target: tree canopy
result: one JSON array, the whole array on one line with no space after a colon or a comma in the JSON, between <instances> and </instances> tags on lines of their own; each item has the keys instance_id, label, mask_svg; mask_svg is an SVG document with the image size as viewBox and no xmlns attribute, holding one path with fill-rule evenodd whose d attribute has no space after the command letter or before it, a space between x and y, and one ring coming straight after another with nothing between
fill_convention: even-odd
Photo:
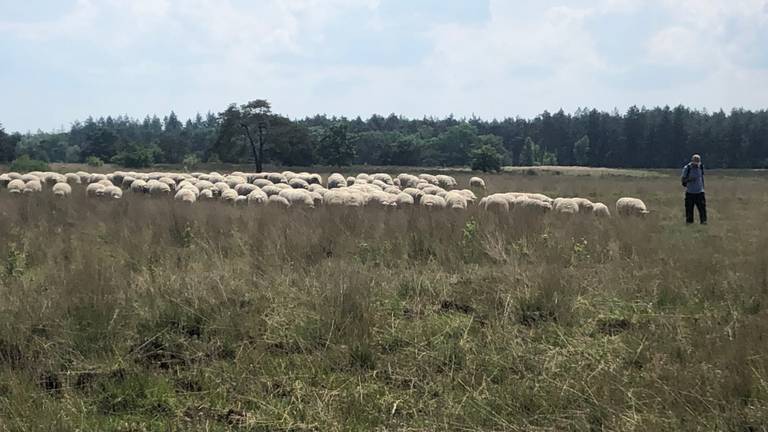
<instances>
[{"instance_id":1,"label":"tree canopy","mask_svg":"<svg viewBox=\"0 0 768 432\"><path fill-rule=\"evenodd\" d=\"M482 155L497 153L503 165L544 165L553 164L636 168L645 167L680 167L694 153L701 153L708 167L739 168L768 168L768 111L735 110L711 112L691 109L683 106L647 108L632 106L625 113L580 109L573 113L545 112L531 119L513 118L486 120L477 118L459 119L453 117L410 119L394 114L349 119L318 115L301 119L292 119L273 112L269 101L258 99L240 105L232 104L218 114L210 113L182 121L173 111L163 117L153 116L137 119L121 116L76 121L67 132L7 133L0 125L0 162L9 162L22 155L48 162L82 162L91 157L123 164L167 163L178 164L192 160L296 166L356 164L418 166L469 166Z\"/></svg>"}]
</instances>

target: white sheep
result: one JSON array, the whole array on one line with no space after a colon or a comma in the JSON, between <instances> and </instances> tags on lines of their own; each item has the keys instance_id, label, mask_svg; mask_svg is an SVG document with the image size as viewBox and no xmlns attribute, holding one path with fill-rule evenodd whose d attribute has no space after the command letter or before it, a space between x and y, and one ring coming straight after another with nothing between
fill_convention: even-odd
<instances>
[{"instance_id":1,"label":"white sheep","mask_svg":"<svg viewBox=\"0 0 768 432\"><path fill-rule=\"evenodd\" d=\"M118 199L122 198L123 193L121 188L120 188L116 186L107 186L101 191L101 195L104 196L109 197L113 199Z\"/></svg>"},{"instance_id":2,"label":"white sheep","mask_svg":"<svg viewBox=\"0 0 768 432\"><path fill-rule=\"evenodd\" d=\"M310 208L314 207L314 201L311 195L307 190L303 189L283 189L279 194L279 196L284 198L293 206L301 206Z\"/></svg>"},{"instance_id":3,"label":"white sheep","mask_svg":"<svg viewBox=\"0 0 768 432\"><path fill-rule=\"evenodd\" d=\"M147 189L151 196L152 195L170 194L171 188L167 183L161 182L157 180L152 180L147 183Z\"/></svg>"},{"instance_id":4,"label":"white sheep","mask_svg":"<svg viewBox=\"0 0 768 432\"><path fill-rule=\"evenodd\" d=\"M457 185L457 183L454 177L449 176L445 175L438 175L434 177L437 179L438 183L439 186L447 190L453 188Z\"/></svg>"},{"instance_id":5,"label":"white sheep","mask_svg":"<svg viewBox=\"0 0 768 432\"><path fill-rule=\"evenodd\" d=\"M466 210L468 205L467 200L464 195L458 192L454 191L446 192L444 199L448 208L459 210Z\"/></svg>"},{"instance_id":6,"label":"white sheep","mask_svg":"<svg viewBox=\"0 0 768 432\"><path fill-rule=\"evenodd\" d=\"M542 216L552 210L552 205L545 201L534 199L527 197L521 197L514 200L514 213L529 216Z\"/></svg>"},{"instance_id":7,"label":"white sheep","mask_svg":"<svg viewBox=\"0 0 768 432\"><path fill-rule=\"evenodd\" d=\"M401 192L395 196L394 202L397 207L403 207L410 206L414 205L415 201L413 197L407 193Z\"/></svg>"},{"instance_id":8,"label":"white sheep","mask_svg":"<svg viewBox=\"0 0 768 432\"><path fill-rule=\"evenodd\" d=\"M12 178L6 174L0 174L0 187L6 187L12 180Z\"/></svg>"},{"instance_id":9,"label":"white sheep","mask_svg":"<svg viewBox=\"0 0 768 432\"><path fill-rule=\"evenodd\" d=\"M446 201L442 198L436 195L423 195L419 203L420 205L432 208L446 208Z\"/></svg>"},{"instance_id":10,"label":"white sheep","mask_svg":"<svg viewBox=\"0 0 768 432\"><path fill-rule=\"evenodd\" d=\"M86 188L86 195L87 197L96 196L100 196L105 186L99 183L90 183Z\"/></svg>"},{"instance_id":11,"label":"white sheep","mask_svg":"<svg viewBox=\"0 0 768 432\"><path fill-rule=\"evenodd\" d=\"M266 186L273 185L271 181L264 178L257 178L252 181L252 184L260 188L262 188Z\"/></svg>"},{"instance_id":12,"label":"white sheep","mask_svg":"<svg viewBox=\"0 0 768 432\"><path fill-rule=\"evenodd\" d=\"M265 204L269 198L268 195L259 189L255 189L247 195L247 202L250 204Z\"/></svg>"},{"instance_id":13,"label":"white sheep","mask_svg":"<svg viewBox=\"0 0 768 432\"><path fill-rule=\"evenodd\" d=\"M221 194L221 199L225 201L234 203L239 195L238 194L235 190L231 189L225 189Z\"/></svg>"},{"instance_id":14,"label":"white sheep","mask_svg":"<svg viewBox=\"0 0 768 432\"><path fill-rule=\"evenodd\" d=\"M616 201L616 206L617 214L621 216L643 216L649 213L645 204L642 200L635 198L627 197L623 197Z\"/></svg>"},{"instance_id":15,"label":"white sheep","mask_svg":"<svg viewBox=\"0 0 768 432\"><path fill-rule=\"evenodd\" d=\"M558 198L553 201L554 209L557 213L570 215L579 213L579 206L578 202L571 198Z\"/></svg>"},{"instance_id":16,"label":"white sheep","mask_svg":"<svg viewBox=\"0 0 768 432\"><path fill-rule=\"evenodd\" d=\"M247 183L243 183L235 186L234 189L238 194L242 196L246 196L250 194L252 192L259 189L258 187L252 184Z\"/></svg>"},{"instance_id":17,"label":"white sheep","mask_svg":"<svg viewBox=\"0 0 768 432\"><path fill-rule=\"evenodd\" d=\"M358 180L354 177L350 177L352 176L348 177L347 178L346 180L347 186L351 186L355 184L357 181Z\"/></svg>"},{"instance_id":18,"label":"white sheep","mask_svg":"<svg viewBox=\"0 0 768 432\"><path fill-rule=\"evenodd\" d=\"M52 188L53 195L59 197L67 197L71 195L72 191L72 187L66 182L56 183Z\"/></svg>"},{"instance_id":19,"label":"white sheep","mask_svg":"<svg viewBox=\"0 0 768 432\"><path fill-rule=\"evenodd\" d=\"M6 187L9 193L16 194L21 194L23 191L25 187L25 183L23 180L19 179L13 179L8 183Z\"/></svg>"},{"instance_id":20,"label":"white sheep","mask_svg":"<svg viewBox=\"0 0 768 432\"><path fill-rule=\"evenodd\" d=\"M270 196L267 202L269 205L273 205L286 208L291 206L290 202L285 198L278 195L274 195Z\"/></svg>"},{"instance_id":21,"label":"white sheep","mask_svg":"<svg viewBox=\"0 0 768 432\"><path fill-rule=\"evenodd\" d=\"M493 194L483 198L482 203L485 210L494 212L505 213L509 211L510 206L509 199L502 194Z\"/></svg>"},{"instance_id":22,"label":"white sheep","mask_svg":"<svg viewBox=\"0 0 768 432\"><path fill-rule=\"evenodd\" d=\"M479 177L471 177L469 181L469 184L471 188L482 189L486 189L486 187L485 183L483 179Z\"/></svg>"},{"instance_id":23,"label":"white sheep","mask_svg":"<svg viewBox=\"0 0 768 432\"><path fill-rule=\"evenodd\" d=\"M603 218L607 218L611 217L611 214L609 208L603 203L598 203L600 202L596 203L593 203L593 207L592 211L594 216L600 217Z\"/></svg>"},{"instance_id":24,"label":"white sheep","mask_svg":"<svg viewBox=\"0 0 768 432\"><path fill-rule=\"evenodd\" d=\"M142 193L147 191L147 182L143 180L139 179L137 179L130 184L130 191L138 193Z\"/></svg>"},{"instance_id":25,"label":"white sheep","mask_svg":"<svg viewBox=\"0 0 768 432\"><path fill-rule=\"evenodd\" d=\"M31 180L27 182L26 183L23 190L24 195L25 194L32 193L37 193L42 191L42 184L40 180Z\"/></svg>"},{"instance_id":26,"label":"white sheep","mask_svg":"<svg viewBox=\"0 0 768 432\"><path fill-rule=\"evenodd\" d=\"M180 201L191 204L196 202L197 197L192 190L188 189L181 189L175 194L174 199Z\"/></svg>"},{"instance_id":27,"label":"white sheep","mask_svg":"<svg viewBox=\"0 0 768 432\"><path fill-rule=\"evenodd\" d=\"M288 185L293 188L296 189L309 189L309 183L301 178L297 176L292 178L288 181Z\"/></svg>"}]
</instances>

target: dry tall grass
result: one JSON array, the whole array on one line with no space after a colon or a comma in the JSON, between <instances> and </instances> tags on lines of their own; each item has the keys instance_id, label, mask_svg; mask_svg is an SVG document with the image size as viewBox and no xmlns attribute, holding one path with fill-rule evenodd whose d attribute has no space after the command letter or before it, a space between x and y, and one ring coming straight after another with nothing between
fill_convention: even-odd
<instances>
[{"instance_id":1,"label":"dry tall grass","mask_svg":"<svg viewBox=\"0 0 768 432\"><path fill-rule=\"evenodd\" d=\"M768 420L768 259L765 223L768 219L768 191L763 180L748 178L709 178L710 226L682 226L682 194L674 179L609 179L498 175L487 177L490 192L516 190L580 196L610 203L623 194L642 197L653 211L647 219L597 221L591 218L514 220L475 210L464 212L413 210L339 209L298 210L234 208L216 202L190 206L168 200L126 195L120 202L87 201L78 190L71 200L57 201L46 195L12 197L0 191L0 430L623 430L764 430Z\"/></svg>"}]
</instances>

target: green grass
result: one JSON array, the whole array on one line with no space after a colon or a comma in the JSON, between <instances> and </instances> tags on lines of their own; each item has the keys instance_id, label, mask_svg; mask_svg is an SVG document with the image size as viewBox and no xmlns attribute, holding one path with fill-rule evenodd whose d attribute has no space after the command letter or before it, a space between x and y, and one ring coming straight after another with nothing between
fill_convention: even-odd
<instances>
[{"instance_id":1,"label":"green grass","mask_svg":"<svg viewBox=\"0 0 768 432\"><path fill-rule=\"evenodd\" d=\"M645 219L598 221L589 218L520 220L471 209L464 213L414 210L338 209L297 210L234 208L216 202L191 206L127 193L119 203L86 200L81 189L67 202L46 195L12 197L0 190L0 431L60 430L153 431L390 430L712 430L761 431L768 422L768 361L764 349L768 334L768 238L768 190L760 177L709 177L710 226L682 225L682 194L675 178L521 176L504 174L485 177L491 192L514 190L583 196L610 204L623 195L642 197L653 212ZM470 173L457 175L464 185Z\"/></svg>"}]
</instances>

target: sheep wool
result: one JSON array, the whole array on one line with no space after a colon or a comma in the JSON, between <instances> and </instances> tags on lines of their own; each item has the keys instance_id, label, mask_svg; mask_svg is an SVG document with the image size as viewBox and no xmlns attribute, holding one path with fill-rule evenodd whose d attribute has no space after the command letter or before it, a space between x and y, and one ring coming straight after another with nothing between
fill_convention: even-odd
<instances>
[{"instance_id":1,"label":"sheep wool","mask_svg":"<svg viewBox=\"0 0 768 432\"><path fill-rule=\"evenodd\" d=\"M621 216L643 216L649 213L645 204L642 200L635 198L627 197L623 197L616 201L616 206L617 214Z\"/></svg>"},{"instance_id":2,"label":"sheep wool","mask_svg":"<svg viewBox=\"0 0 768 432\"><path fill-rule=\"evenodd\" d=\"M10 181L7 185L7 189L9 193L16 194L21 194L23 191L25 187L25 183L23 180L19 179L15 179Z\"/></svg>"},{"instance_id":3,"label":"sheep wool","mask_svg":"<svg viewBox=\"0 0 768 432\"><path fill-rule=\"evenodd\" d=\"M57 183L52 187L52 191L54 196L61 197L66 197L70 196L72 192L72 188L69 184L65 182L60 182L62 183Z\"/></svg>"},{"instance_id":4,"label":"sheep wool","mask_svg":"<svg viewBox=\"0 0 768 432\"><path fill-rule=\"evenodd\" d=\"M481 189L485 189L486 187L485 183L483 179L479 177L471 177L469 181L469 184L471 188Z\"/></svg>"},{"instance_id":5,"label":"sheep wool","mask_svg":"<svg viewBox=\"0 0 768 432\"><path fill-rule=\"evenodd\" d=\"M592 211L594 216L603 218L607 218L611 217L611 214L609 208L603 203L598 203L593 203L593 207Z\"/></svg>"}]
</instances>

